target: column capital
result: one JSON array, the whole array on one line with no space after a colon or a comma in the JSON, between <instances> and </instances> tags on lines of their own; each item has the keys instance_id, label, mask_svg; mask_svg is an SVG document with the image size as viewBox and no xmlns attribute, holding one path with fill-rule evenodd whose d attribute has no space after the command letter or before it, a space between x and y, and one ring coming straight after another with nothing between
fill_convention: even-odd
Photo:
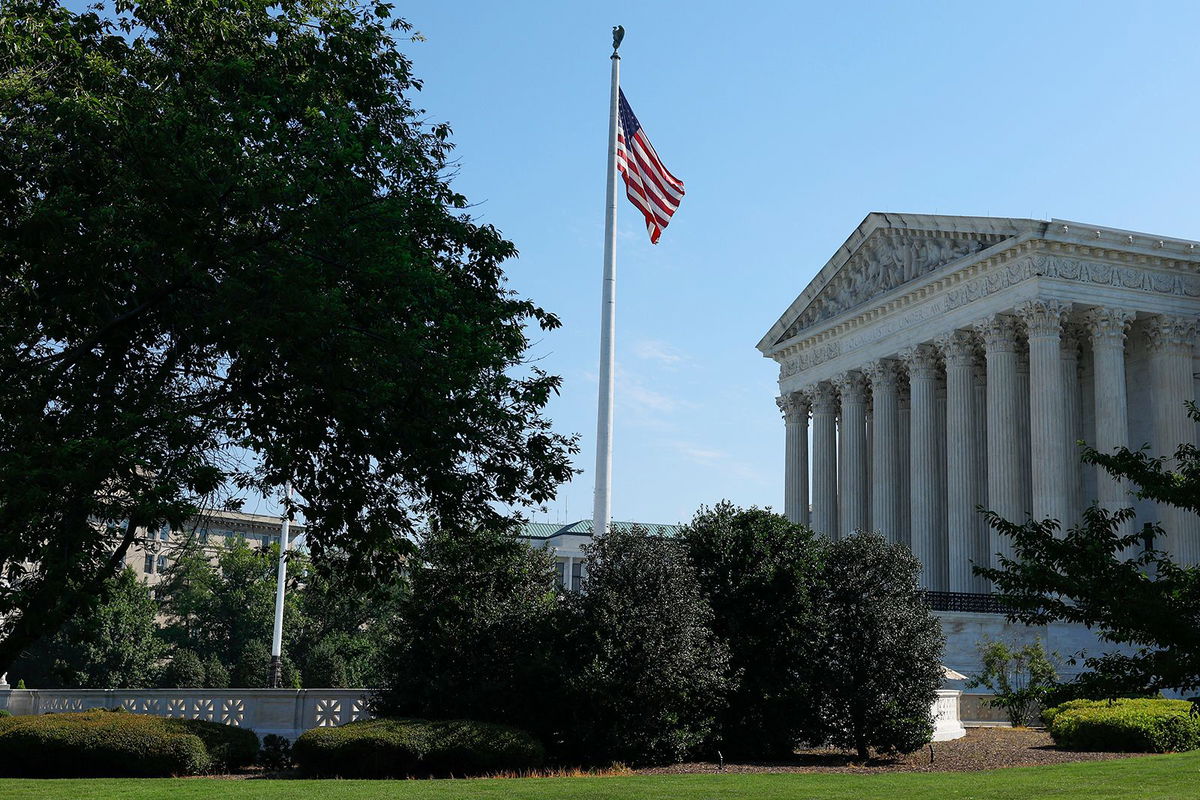
<instances>
[{"instance_id":1,"label":"column capital","mask_svg":"<svg viewBox=\"0 0 1200 800\"><path fill-rule=\"evenodd\" d=\"M809 389L812 405L813 413L825 413L836 414L840 409L838 394L833 385L827 382L822 382Z\"/></svg>"},{"instance_id":2,"label":"column capital","mask_svg":"<svg viewBox=\"0 0 1200 800\"><path fill-rule=\"evenodd\" d=\"M1006 352L1015 352L1017 348L1018 332L1016 319L1006 314L993 314L976 323L975 327L982 339L987 353Z\"/></svg>"},{"instance_id":3,"label":"column capital","mask_svg":"<svg viewBox=\"0 0 1200 800\"><path fill-rule=\"evenodd\" d=\"M848 371L835 376L830 380L838 390L841 395L843 402L860 401L865 400L867 387L866 377L860 371Z\"/></svg>"},{"instance_id":4,"label":"column capital","mask_svg":"<svg viewBox=\"0 0 1200 800\"><path fill-rule=\"evenodd\" d=\"M1144 330L1148 347L1152 353L1191 354L1197 331L1197 321L1194 317L1169 315L1159 315L1149 319Z\"/></svg>"},{"instance_id":5,"label":"column capital","mask_svg":"<svg viewBox=\"0 0 1200 800\"><path fill-rule=\"evenodd\" d=\"M898 387L901 381L901 372L900 365L895 359L881 359L869 363L863 367L863 372L869 380L873 390L877 391L881 389L893 391Z\"/></svg>"},{"instance_id":6,"label":"column capital","mask_svg":"<svg viewBox=\"0 0 1200 800\"><path fill-rule=\"evenodd\" d=\"M1135 317L1134 312L1118 309L1098 307L1085 312L1083 319L1085 327L1094 347L1118 347L1123 348L1129 326Z\"/></svg>"},{"instance_id":7,"label":"column capital","mask_svg":"<svg viewBox=\"0 0 1200 800\"><path fill-rule=\"evenodd\" d=\"M1047 299L1035 299L1026 302L1017 307L1016 312L1024 321L1030 338L1055 337L1061 335L1063 325L1070 309L1070 304L1055 300Z\"/></svg>"},{"instance_id":8,"label":"column capital","mask_svg":"<svg viewBox=\"0 0 1200 800\"><path fill-rule=\"evenodd\" d=\"M1073 321L1068 321L1063 326L1061 342L1062 354L1064 359L1074 358L1078 359L1081 343L1087 338L1087 334L1081 324Z\"/></svg>"},{"instance_id":9,"label":"column capital","mask_svg":"<svg viewBox=\"0 0 1200 800\"><path fill-rule=\"evenodd\" d=\"M936 345L942 354L948 367L968 367L975 363L975 338L970 332L963 330L957 330L943 335L936 340Z\"/></svg>"},{"instance_id":10,"label":"column capital","mask_svg":"<svg viewBox=\"0 0 1200 800\"><path fill-rule=\"evenodd\" d=\"M900 357L906 364L910 377L935 378L937 374L938 356L936 348L930 344L920 344L906 349L900 353Z\"/></svg>"},{"instance_id":11,"label":"column capital","mask_svg":"<svg viewBox=\"0 0 1200 800\"><path fill-rule=\"evenodd\" d=\"M776 398L776 403L785 419L788 423L807 421L811 406L809 398L803 392L793 392Z\"/></svg>"}]
</instances>

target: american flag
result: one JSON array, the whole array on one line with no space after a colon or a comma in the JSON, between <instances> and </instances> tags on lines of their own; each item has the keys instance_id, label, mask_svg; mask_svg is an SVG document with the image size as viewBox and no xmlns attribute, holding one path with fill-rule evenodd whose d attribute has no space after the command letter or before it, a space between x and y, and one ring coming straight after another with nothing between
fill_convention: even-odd
<instances>
[{"instance_id":1,"label":"american flag","mask_svg":"<svg viewBox=\"0 0 1200 800\"><path fill-rule=\"evenodd\" d=\"M619 100L619 123L616 154L617 168L624 178L628 200L644 214L651 242L656 244L684 195L684 183L669 172L662 163L621 90Z\"/></svg>"}]
</instances>

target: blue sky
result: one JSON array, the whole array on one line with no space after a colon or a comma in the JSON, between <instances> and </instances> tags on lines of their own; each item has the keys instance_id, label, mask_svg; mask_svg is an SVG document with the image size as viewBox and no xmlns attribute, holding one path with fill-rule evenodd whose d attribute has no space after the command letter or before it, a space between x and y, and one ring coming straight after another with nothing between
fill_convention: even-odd
<instances>
[{"instance_id":1,"label":"blue sky","mask_svg":"<svg viewBox=\"0 0 1200 800\"><path fill-rule=\"evenodd\" d=\"M563 329L539 338L531 354L540 366L564 377L564 391L548 409L558 431L582 433L581 473L538 521L575 520L591 516L611 26L626 26L621 75L626 95L668 168L687 183L687 197L658 246L649 245L641 218L622 196L619 213L616 423L614 445L613 517L665 523L687 520L698 506L727 498L737 503L782 506L783 425L774 403L777 368L753 346L867 213L875 211L1060 218L1200 240L1196 203L1200 4L1179 2L830 3L792 2L507 2L415 0L396 7L426 39L405 45L426 88L417 99L431 119L452 123L460 164L454 185L477 205L473 213L514 240L522 255L507 266L511 286L562 317ZM267 510L275 504L250 502L246 510Z\"/></svg>"},{"instance_id":2,"label":"blue sky","mask_svg":"<svg viewBox=\"0 0 1200 800\"><path fill-rule=\"evenodd\" d=\"M581 474L539 520L586 519L591 511L610 28L623 23L622 81L627 97L668 168L687 183L687 197L658 246L649 245L639 214L622 198L619 210L616 424L614 442L613 517L656 522L685 521L702 502L781 506L783 426L774 404L776 369L753 346L870 210L1066 219L1200 239L1195 209L1199 5L1162 3L677 3L405 2L399 9L427 39L406 47L426 83L420 102L432 118L451 122L461 166L455 185L476 203L479 218L500 228L522 252L508 267L512 287L562 316L564 328L541 339L533 350L541 366L564 377L564 392L549 409L559 431L582 433Z\"/></svg>"}]
</instances>

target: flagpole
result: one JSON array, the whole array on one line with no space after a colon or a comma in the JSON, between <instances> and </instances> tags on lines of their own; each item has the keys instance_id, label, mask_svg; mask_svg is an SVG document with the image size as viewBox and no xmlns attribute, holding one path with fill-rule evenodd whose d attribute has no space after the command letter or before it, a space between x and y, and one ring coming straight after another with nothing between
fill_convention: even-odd
<instances>
[{"instance_id":1,"label":"flagpole","mask_svg":"<svg viewBox=\"0 0 1200 800\"><path fill-rule=\"evenodd\" d=\"M593 536L606 532L611 516L612 447L614 389L613 378L615 360L614 340L616 286L616 210L617 206L616 183L617 173L616 160L620 57L617 51L620 39L615 37L611 63L611 84L608 147L603 280L602 293L596 464L593 518Z\"/></svg>"},{"instance_id":2,"label":"flagpole","mask_svg":"<svg viewBox=\"0 0 1200 800\"><path fill-rule=\"evenodd\" d=\"M271 659L268 680L268 688L280 688L282 684L282 665L281 654L283 617L286 581L286 564L289 545L290 512L286 504L281 522L274 619L271 653ZM292 493L290 481L285 484L286 499L290 503Z\"/></svg>"}]
</instances>

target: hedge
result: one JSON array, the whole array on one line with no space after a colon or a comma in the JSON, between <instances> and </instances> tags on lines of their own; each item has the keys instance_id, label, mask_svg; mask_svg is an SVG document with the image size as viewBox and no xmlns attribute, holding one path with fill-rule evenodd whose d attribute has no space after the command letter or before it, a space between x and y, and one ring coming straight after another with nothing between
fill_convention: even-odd
<instances>
[{"instance_id":1,"label":"hedge","mask_svg":"<svg viewBox=\"0 0 1200 800\"><path fill-rule=\"evenodd\" d=\"M47 714L39 716L16 716L0 719L0 775L15 777L157 777L191 775L241 768L253 762L258 750L258 739L253 731L200 720L175 719L98 709L85 712Z\"/></svg>"},{"instance_id":2,"label":"hedge","mask_svg":"<svg viewBox=\"0 0 1200 800\"><path fill-rule=\"evenodd\" d=\"M1200 749L1200 716L1192 715L1192 705L1189 701L1158 699L1117 699L1112 701L1074 700L1046 710L1043 715L1055 744L1060 747L1077 750L1135 752L1177 752Z\"/></svg>"},{"instance_id":3,"label":"hedge","mask_svg":"<svg viewBox=\"0 0 1200 800\"><path fill-rule=\"evenodd\" d=\"M544 762L544 746L529 733L509 726L465 720L434 721L417 719L383 719L353 722L343 726L316 728L307 731L298 738L293 749L293 759L303 771L314 776L363 777L410 777L483 775L503 771L520 771L539 768Z\"/></svg>"}]
</instances>

